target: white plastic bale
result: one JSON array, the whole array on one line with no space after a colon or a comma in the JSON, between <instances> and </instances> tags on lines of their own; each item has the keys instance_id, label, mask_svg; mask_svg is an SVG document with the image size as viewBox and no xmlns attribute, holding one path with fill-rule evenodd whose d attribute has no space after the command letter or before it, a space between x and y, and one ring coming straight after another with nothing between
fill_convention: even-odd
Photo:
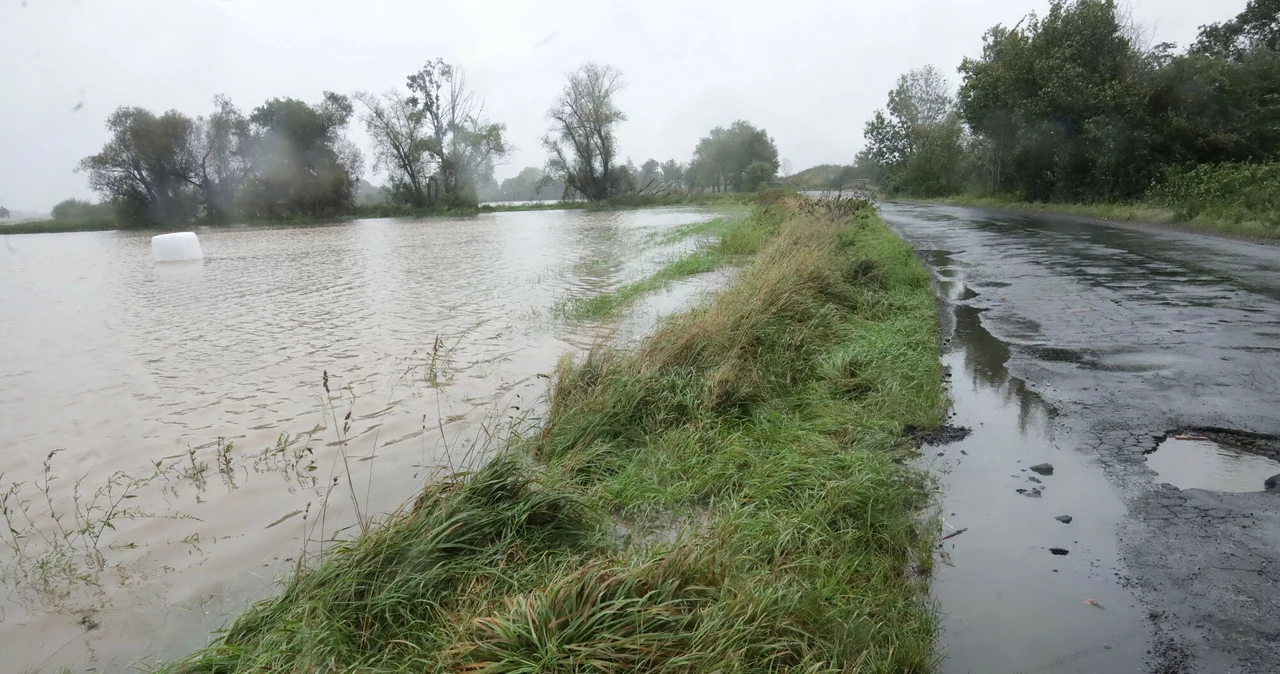
<instances>
[{"instance_id":1,"label":"white plastic bale","mask_svg":"<svg viewBox=\"0 0 1280 674\"><path fill-rule=\"evenodd\" d=\"M182 232L160 235L152 237L152 245L153 257L156 262L195 260L202 259L203 255L197 235L192 232Z\"/></svg>"}]
</instances>

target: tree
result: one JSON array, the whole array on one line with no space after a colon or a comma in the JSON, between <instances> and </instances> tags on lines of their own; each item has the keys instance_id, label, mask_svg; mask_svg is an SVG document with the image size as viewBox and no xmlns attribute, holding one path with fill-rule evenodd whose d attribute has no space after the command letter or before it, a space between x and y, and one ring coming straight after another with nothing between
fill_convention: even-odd
<instances>
[{"instance_id":1,"label":"tree","mask_svg":"<svg viewBox=\"0 0 1280 674\"><path fill-rule=\"evenodd\" d=\"M662 175L662 180L669 185L677 188L682 182L687 167L674 159L669 159L661 165Z\"/></svg>"},{"instance_id":2,"label":"tree","mask_svg":"<svg viewBox=\"0 0 1280 674\"><path fill-rule=\"evenodd\" d=\"M962 62L959 110L971 129L985 139L994 190L1011 191L1029 200L1068 199L1085 200L1130 198L1143 192L1157 174L1155 161L1148 154L1148 120L1142 109L1143 88L1152 64L1134 43L1133 32L1113 0L1052 0L1046 16L1031 15L1013 29L997 26L986 33L982 57Z\"/></svg>"},{"instance_id":3,"label":"tree","mask_svg":"<svg viewBox=\"0 0 1280 674\"><path fill-rule=\"evenodd\" d=\"M74 221L97 220L107 220L113 217L111 206L105 203L97 204L72 198L63 201L54 206L51 213L54 220L67 222Z\"/></svg>"},{"instance_id":4,"label":"tree","mask_svg":"<svg viewBox=\"0 0 1280 674\"><path fill-rule=\"evenodd\" d=\"M779 167L778 151L774 142L763 128L758 128L744 120L738 120L727 128L719 127L712 129L708 136L702 138L696 146L689 170L696 174L696 183L701 187L709 187L714 191L732 190L739 191L754 189L762 177L766 180L772 180ZM753 170L751 187L747 185L745 171L754 162L762 162L770 167L765 177L760 167Z\"/></svg>"},{"instance_id":5,"label":"tree","mask_svg":"<svg viewBox=\"0 0 1280 674\"><path fill-rule=\"evenodd\" d=\"M566 197L575 194L592 201L606 200L623 189L623 176L616 169L617 147L616 126L627 119L613 99L623 85L620 72L611 66L588 63L568 75L567 85L548 112L551 128L541 141L548 153L547 172L565 183Z\"/></svg>"},{"instance_id":6,"label":"tree","mask_svg":"<svg viewBox=\"0 0 1280 674\"><path fill-rule=\"evenodd\" d=\"M8 219L10 216L10 211L6 208L0 205L0 219Z\"/></svg>"},{"instance_id":7,"label":"tree","mask_svg":"<svg viewBox=\"0 0 1280 674\"><path fill-rule=\"evenodd\" d=\"M194 121L174 109L159 116L139 107L120 107L109 116L106 125L112 136L99 153L85 158L78 164L78 169L87 173L91 188L118 205L118 213L123 221L144 224L174 224L188 221L197 215L198 198L195 187L198 163L193 147Z\"/></svg>"},{"instance_id":8,"label":"tree","mask_svg":"<svg viewBox=\"0 0 1280 674\"><path fill-rule=\"evenodd\" d=\"M503 181L497 191L496 198L500 200L515 201L529 201L533 200L559 198L564 192L564 186L553 177L548 175L541 167L525 167L515 176Z\"/></svg>"},{"instance_id":9,"label":"tree","mask_svg":"<svg viewBox=\"0 0 1280 674\"><path fill-rule=\"evenodd\" d=\"M940 71L930 65L902 75L888 97L887 111L877 110L863 130L867 141L866 156L883 168L886 188L926 196L945 194L955 191L960 184L959 168L963 153L961 124L948 86Z\"/></svg>"},{"instance_id":10,"label":"tree","mask_svg":"<svg viewBox=\"0 0 1280 674\"><path fill-rule=\"evenodd\" d=\"M426 116L411 98L393 90L379 96L357 91L353 98L365 107L363 120L372 143L375 170L388 173L391 192L395 200L415 206L425 206L430 200L429 183L439 164L439 153L432 150L439 147L426 122Z\"/></svg>"},{"instance_id":11,"label":"tree","mask_svg":"<svg viewBox=\"0 0 1280 674\"><path fill-rule=\"evenodd\" d=\"M1159 175L1163 166L1188 166L1201 163L1260 162L1280 160L1280 53L1267 50L1255 50L1237 59L1194 52L1172 58L1150 74L1144 94L1143 111L1148 117L1147 129L1148 157L1157 167L1152 171Z\"/></svg>"},{"instance_id":12,"label":"tree","mask_svg":"<svg viewBox=\"0 0 1280 674\"><path fill-rule=\"evenodd\" d=\"M551 177L540 167L525 167L517 175L502 181L500 185L493 182L481 187L480 196L482 201L528 201L558 199L564 192L564 185Z\"/></svg>"},{"instance_id":13,"label":"tree","mask_svg":"<svg viewBox=\"0 0 1280 674\"><path fill-rule=\"evenodd\" d=\"M249 214L272 217L282 217L297 214L324 215L342 212L349 209L353 203L362 166L360 152L341 134L353 113L353 107L347 96L325 91L322 102L313 106L291 98L275 98L255 109L249 119L253 131L246 145L250 164L243 203Z\"/></svg>"},{"instance_id":14,"label":"tree","mask_svg":"<svg viewBox=\"0 0 1280 674\"><path fill-rule=\"evenodd\" d=\"M1202 26L1197 39L1191 48L1190 53L1241 60L1248 53L1260 50L1275 51L1280 50L1280 0L1249 0L1244 11L1229 21Z\"/></svg>"},{"instance_id":15,"label":"tree","mask_svg":"<svg viewBox=\"0 0 1280 674\"><path fill-rule=\"evenodd\" d=\"M389 203L391 191L386 186L376 186L362 178L358 182L355 201L358 206L380 206Z\"/></svg>"},{"instance_id":16,"label":"tree","mask_svg":"<svg viewBox=\"0 0 1280 674\"><path fill-rule=\"evenodd\" d=\"M495 165L509 155L510 149L504 137L505 125L490 122L484 116L484 101L469 88L464 71L436 58L408 77L407 86L411 94L404 102L429 134L429 142L421 147L434 158L438 182L450 201L476 202L477 185L491 180ZM409 145L408 161L414 161L412 152L419 148L415 145Z\"/></svg>"},{"instance_id":17,"label":"tree","mask_svg":"<svg viewBox=\"0 0 1280 674\"><path fill-rule=\"evenodd\" d=\"M641 165L638 171L636 183L639 187L639 191L644 192L661 185L665 182L662 177L661 164L656 159L650 158Z\"/></svg>"},{"instance_id":18,"label":"tree","mask_svg":"<svg viewBox=\"0 0 1280 674\"><path fill-rule=\"evenodd\" d=\"M639 182L640 170L629 160L624 163L616 165L611 173L610 196L639 193L643 185Z\"/></svg>"},{"instance_id":19,"label":"tree","mask_svg":"<svg viewBox=\"0 0 1280 674\"><path fill-rule=\"evenodd\" d=\"M895 166L905 161L911 153L911 146L909 129L902 121L889 117L881 110L876 110L873 114L872 119L864 125L864 137L867 142L866 155L881 166Z\"/></svg>"},{"instance_id":20,"label":"tree","mask_svg":"<svg viewBox=\"0 0 1280 674\"><path fill-rule=\"evenodd\" d=\"M986 32L981 57L963 59L958 102L952 103L943 78L932 68L906 74L889 97L889 105L866 123L867 146L858 163L880 168L882 187L922 194L946 193L975 186L1027 200L1105 201L1126 200L1160 193L1160 183L1192 184L1188 171L1203 164L1280 162L1280 0L1249 0L1245 10L1231 20L1204 26L1186 54L1167 43L1146 47L1115 0L1051 0L1046 15L1031 14L1012 28L998 25ZM1262 176L1266 172L1230 169L1231 176Z\"/></svg>"},{"instance_id":21,"label":"tree","mask_svg":"<svg viewBox=\"0 0 1280 674\"><path fill-rule=\"evenodd\" d=\"M213 99L215 110L207 117L197 118L193 140L193 150L196 160L195 183L200 192L204 215L212 220L221 221L230 218L236 206L235 202L249 168L247 145L250 134L249 122L227 97L219 95Z\"/></svg>"},{"instance_id":22,"label":"tree","mask_svg":"<svg viewBox=\"0 0 1280 674\"><path fill-rule=\"evenodd\" d=\"M749 164L743 171L740 186L743 191L756 191L771 184L777 170L775 166L766 161L757 160Z\"/></svg>"}]
</instances>

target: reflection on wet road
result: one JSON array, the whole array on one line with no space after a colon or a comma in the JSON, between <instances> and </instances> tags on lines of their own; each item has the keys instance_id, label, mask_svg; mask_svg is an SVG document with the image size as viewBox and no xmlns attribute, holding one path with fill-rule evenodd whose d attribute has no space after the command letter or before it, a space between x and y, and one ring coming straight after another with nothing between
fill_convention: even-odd
<instances>
[{"instance_id":1,"label":"reflection on wet road","mask_svg":"<svg viewBox=\"0 0 1280 674\"><path fill-rule=\"evenodd\" d=\"M44 664L118 671L139 657L189 650L292 566L306 531L312 540L335 534L355 521L341 449L345 449L361 511L382 514L400 505L441 466L457 467L473 444L535 408L558 356L587 346L605 332L604 326L567 326L551 314L557 300L605 291L638 278L694 242L656 243L655 233L713 216L695 208L617 212L556 211L488 214L465 219L373 220L321 227L208 229L200 232L205 261L156 265L151 260L148 232L9 236L0 250L0 405L6 437L0 460L0 493L20 482L34 526L29 536L1 542L0 647L8 668ZM115 478L115 502L134 509L134 517L116 517L101 538L100 588L54 573L52 590L32 591L31 578L13 577L39 563L52 522L39 485L51 483L52 501L67 523ZM703 280L658 293L621 327L642 333L655 315L684 303ZM74 555L45 557L83 571L93 560ZM336 476L340 477L318 532L320 504ZM122 500L127 485L138 485L133 498ZM55 450L49 472L41 464Z\"/></svg>"},{"instance_id":2,"label":"reflection on wet road","mask_svg":"<svg viewBox=\"0 0 1280 674\"><path fill-rule=\"evenodd\" d=\"M1158 480L1182 489L1193 488L1227 492L1255 492L1259 490L1259 479L1280 474L1280 461L1204 440L1173 437L1165 440L1147 458L1147 465L1157 473Z\"/></svg>"},{"instance_id":3,"label":"reflection on wet road","mask_svg":"<svg viewBox=\"0 0 1280 674\"><path fill-rule=\"evenodd\" d=\"M945 534L964 528L966 533L945 541L933 588L944 614L944 673L1061 671L1065 672L1138 671L1146 645L1140 610L1114 574L1119 555L1113 533L1125 509L1109 488L1101 468L1085 454L1058 450L1071 442L1055 422L1055 411L1022 380L1010 377L1006 368L1011 348L983 328L980 311L961 302L976 298L964 270L946 254L935 250L925 256L936 275L937 290L948 302L944 309L945 364L950 376L955 415L950 422L973 430L962 442L925 449L945 491L941 501ZM1031 471L1031 465L1052 464L1050 476ZM1068 555L1053 555L1049 548L1067 549ZM1069 515L1070 524L1054 518ZM1083 600L1098 601L1101 610ZM1125 662L1130 669L1109 666Z\"/></svg>"},{"instance_id":4,"label":"reflection on wet road","mask_svg":"<svg viewBox=\"0 0 1280 674\"><path fill-rule=\"evenodd\" d=\"M1261 492L1264 475L1258 475L1252 493L1208 492L1163 484L1145 460L1173 430L1202 427L1230 428L1272 435L1280 429L1280 248L1161 230L1113 227L1081 218L938 206L886 204L882 212L898 232L914 244L935 273L944 316L957 424L973 427L974 433L961 443L927 448L947 493L940 500L946 528L969 528L943 544L935 591L944 614L944 673L1196 671L1269 671L1275 661L1269 645L1280 631L1280 499ZM1216 454L1161 457L1169 474L1193 460L1215 461ZM1030 470L1039 463L1053 464L1048 476Z\"/></svg>"}]
</instances>

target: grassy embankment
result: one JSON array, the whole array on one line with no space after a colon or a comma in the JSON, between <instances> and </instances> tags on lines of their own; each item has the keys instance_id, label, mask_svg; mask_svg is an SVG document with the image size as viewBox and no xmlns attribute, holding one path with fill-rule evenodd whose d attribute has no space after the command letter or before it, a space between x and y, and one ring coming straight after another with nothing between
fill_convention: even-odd
<instances>
[{"instance_id":1,"label":"grassy embankment","mask_svg":"<svg viewBox=\"0 0 1280 674\"><path fill-rule=\"evenodd\" d=\"M1059 214L1080 215L1125 223L1148 223L1160 225L1174 225L1183 228L1280 240L1280 210L1258 210L1254 208L1239 208L1229 203L1213 203L1199 207L1172 207L1150 202L1112 203L1083 203L1027 202L1008 197L978 196L974 194L957 194L949 197L915 200L936 203L950 203L957 206L978 206L1019 211L1055 212Z\"/></svg>"},{"instance_id":2,"label":"grassy embankment","mask_svg":"<svg viewBox=\"0 0 1280 674\"><path fill-rule=\"evenodd\" d=\"M943 407L935 304L925 269L869 208L807 202L759 207L740 226L756 231L757 255L715 300L668 319L634 351L604 345L580 362L563 361L556 372L542 431L512 443L481 469L430 485L411 505L289 580L280 595L249 608L212 645L162 671L188 673L341 671L345 672L794 671L927 672L933 668L936 619L926 597L935 527L917 517L930 498L926 476L900 462L913 451L903 426L936 427Z\"/></svg>"},{"instance_id":3,"label":"grassy embankment","mask_svg":"<svg viewBox=\"0 0 1280 674\"><path fill-rule=\"evenodd\" d=\"M1147 204L1095 204L1028 202L1010 198L985 195L972 195L962 194L936 198L910 198L911 201L1015 210L1057 213L1084 216L1126 222L1142 222L1160 224L1173 224L1176 220L1176 214L1173 209Z\"/></svg>"},{"instance_id":4,"label":"grassy embankment","mask_svg":"<svg viewBox=\"0 0 1280 674\"><path fill-rule=\"evenodd\" d=\"M0 235L9 234L29 234L75 232L98 231L112 231L121 227L113 220L62 221L54 220L39 220L18 222L11 224L0 224Z\"/></svg>"},{"instance_id":5,"label":"grassy embankment","mask_svg":"<svg viewBox=\"0 0 1280 674\"><path fill-rule=\"evenodd\" d=\"M331 224L360 219L387 218L462 217L493 212L560 210L615 210L661 206L741 204L751 195L739 194L682 194L663 196L629 195L599 202L571 201L565 202L551 201L526 204L412 208L404 206L387 205L358 207L349 213L321 216L295 216L283 218L258 218L238 220L227 225L296 225ZM125 226L114 220L81 220L73 221L43 220L0 225L0 234L20 234L107 231L126 229L142 231L171 231L185 228L223 225L201 222L165 227Z\"/></svg>"}]
</instances>

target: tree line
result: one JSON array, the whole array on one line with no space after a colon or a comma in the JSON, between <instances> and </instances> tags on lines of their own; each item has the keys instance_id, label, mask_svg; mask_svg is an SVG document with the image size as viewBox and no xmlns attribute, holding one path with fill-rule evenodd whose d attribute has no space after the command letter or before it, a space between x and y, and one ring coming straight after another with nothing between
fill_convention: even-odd
<instances>
[{"instance_id":1,"label":"tree line","mask_svg":"<svg viewBox=\"0 0 1280 674\"><path fill-rule=\"evenodd\" d=\"M404 88L377 94L362 91L347 95L327 91L316 103L275 97L245 114L227 96L214 97L212 111L194 118L174 109L159 115L139 107L120 107L106 119L110 138L100 151L78 163L103 204L68 199L54 208L55 220L81 220L113 217L123 225L157 226L196 222L336 216L351 213L371 199L403 208L405 212L474 208L480 199L558 198L603 201L626 195L661 195L676 192L750 191L772 183L779 167L777 146L765 131L741 119L700 139L689 162L648 160L638 166L621 158L617 133L626 116L617 103L623 75L612 66L589 63L572 72L547 113L549 127L541 142L549 157L544 168L528 167L498 186L492 174L513 152L504 124L488 119L483 97L471 87L462 69L437 58L407 77ZM388 177L380 190L361 180L366 159L345 134L352 122L363 124L371 140L372 169Z\"/></svg>"},{"instance_id":2,"label":"tree line","mask_svg":"<svg viewBox=\"0 0 1280 674\"><path fill-rule=\"evenodd\" d=\"M982 55L961 61L959 90L952 93L942 73L932 66L908 72L899 79L886 104L865 124L866 149L857 157L859 166L874 169L884 190L927 197L966 192L1006 195L1029 201L1123 201L1170 193L1195 168L1214 164L1218 175L1238 175L1249 166L1276 162L1280 154L1280 0L1251 0L1244 11L1232 19L1201 27L1194 43L1184 50L1169 42L1146 47L1139 31L1113 0L1053 0L1045 16L1030 15L1011 28L999 24L985 33Z\"/></svg>"},{"instance_id":3,"label":"tree line","mask_svg":"<svg viewBox=\"0 0 1280 674\"><path fill-rule=\"evenodd\" d=\"M174 109L158 115L140 107L120 107L108 117L106 125L111 136L100 152L83 159L78 168L87 174L91 188L102 195L122 224L168 224L189 222L198 218L218 222L234 217L279 217L340 212L351 204L363 163L359 150L342 134L354 113L350 97L326 91L320 102L311 104L291 98L272 98L245 116L227 97L215 97L212 112L193 118ZM88 210L73 200L55 206L56 214Z\"/></svg>"}]
</instances>

